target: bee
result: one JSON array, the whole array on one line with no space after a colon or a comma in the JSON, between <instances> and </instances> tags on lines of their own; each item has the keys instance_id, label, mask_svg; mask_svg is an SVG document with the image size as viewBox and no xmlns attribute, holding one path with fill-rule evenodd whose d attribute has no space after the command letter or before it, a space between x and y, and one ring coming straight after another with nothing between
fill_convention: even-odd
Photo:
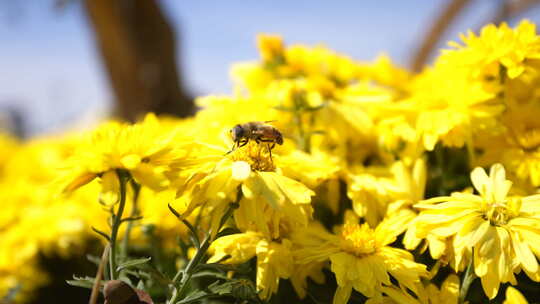
<instances>
[{"instance_id":1,"label":"bee","mask_svg":"<svg viewBox=\"0 0 540 304\"><path fill-rule=\"evenodd\" d=\"M259 122L255 121L235 125L230 131L231 135L234 143L232 149L228 153L232 152L236 149L246 145L250 140L254 140L257 144L264 143L268 143L268 149L271 159L271 151L275 146L276 144L283 145L283 137L280 131L276 128L272 126L267 124L267 123L272 121Z\"/></svg>"}]
</instances>

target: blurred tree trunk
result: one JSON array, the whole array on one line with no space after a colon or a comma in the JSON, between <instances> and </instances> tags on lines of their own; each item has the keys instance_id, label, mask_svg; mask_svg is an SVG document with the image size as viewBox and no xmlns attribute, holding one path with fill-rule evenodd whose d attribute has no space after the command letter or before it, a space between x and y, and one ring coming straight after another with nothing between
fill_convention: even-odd
<instances>
[{"instance_id":1,"label":"blurred tree trunk","mask_svg":"<svg viewBox=\"0 0 540 304\"><path fill-rule=\"evenodd\" d=\"M186 93L182 85L180 76L177 71L175 39L173 31L160 8L158 0L84 0L84 7L87 15L93 27L96 41L103 59L108 76L115 95L116 111L119 116L130 121L134 121L146 112L154 112L160 114L171 114L181 116L187 116L194 113L194 105L192 100Z\"/></svg>"},{"instance_id":2,"label":"blurred tree trunk","mask_svg":"<svg viewBox=\"0 0 540 304\"><path fill-rule=\"evenodd\" d=\"M436 45L442 36L455 19L464 9L471 0L448 0L446 7L442 8L430 27L428 32L425 35L419 47L415 52L411 62L411 69L415 72L420 72L428 60Z\"/></svg>"}]
</instances>

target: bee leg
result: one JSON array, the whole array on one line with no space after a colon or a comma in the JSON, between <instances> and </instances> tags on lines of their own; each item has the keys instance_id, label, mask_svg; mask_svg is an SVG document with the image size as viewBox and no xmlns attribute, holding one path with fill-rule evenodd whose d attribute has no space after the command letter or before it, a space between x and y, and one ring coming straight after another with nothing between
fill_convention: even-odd
<instances>
[{"instance_id":1,"label":"bee leg","mask_svg":"<svg viewBox=\"0 0 540 304\"><path fill-rule=\"evenodd\" d=\"M247 140L244 140L238 143L237 149L238 148L239 148L244 146L250 141L246 139Z\"/></svg>"},{"instance_id":2,"label":"bee leg","mask_svg":"<svg viewBox=\"0 0 540 304\"><path fill-rule=\"evenodd\" d=\"M227 155L234 151L236 146L237 142L234 142L232 147L230 151L229 151L224 155Z\"/></svg>"},{"instance_id":3,"label":"bee leg","mask_svg":"<svg viewBox=\"0 0 540 304\"><path fill-rule=\"evenodd\" d=\"M271 146L268 144L267 146L269 154L270 160L273 164L272 153L272 149L275 144Z\"/></svg>"}]
</instances>

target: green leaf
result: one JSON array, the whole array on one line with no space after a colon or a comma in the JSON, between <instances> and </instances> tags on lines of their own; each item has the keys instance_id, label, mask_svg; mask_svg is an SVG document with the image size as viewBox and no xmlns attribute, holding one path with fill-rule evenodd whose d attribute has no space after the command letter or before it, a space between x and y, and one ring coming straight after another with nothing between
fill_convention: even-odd
<instances>
[{"instance_id":1,"label":"green leaf","mask_svg":"<svg viewBox=\"0 0 540 304\"><path fill-rule=\"evenodd\" d=\"M129 260L120 264L117 268L117 271L120 271L127 268L134 267L144 264L151 260L151 257L146 257L148 258L144 258Z\"/></svg>"},{"instance_id":2,"label":"green leaf","mask_svg":"<svg viewBox=\"0 0 540 304\"><path fill-rule=\"evenodd\" d=\"M230 227L228 227L223 229L216 235L216 239L223 236L239 233L240 231L238 229Z\"/></svg>"},{"instance_id":3,"label":"green leaf","mask_svg":"<svg viewBox=\"0 0 540 304\"><path fill-rule=\"evenodd\" d=\"M135 216L133 217L127 217L122 219L121 221L122 223L124 222L135 221L143 219L143 216Z\"/></svg>"},{"instance_id":4,"label":"green leaf","mask_svg":"<svg viewBox=\"0 0 540 304\"><path fill-rule=\"evenodd\" d=\"M252 281L244 279L236 279L238 280L231 281L232 288L231 292L232 296L238 299L244 300L248 300L257 298L257 293L256 288L253 283Z\"/></svg>"},{"instance_id":5,"label":"green leaf","mask_svg":"<svg viewBox=\"0 0 540 304\"><path fill-rule=\"evenodd\" d=\"M185 298L175 303L176 304L184 304L195 303L204 299L207 298L214 296L206 291L200 290L195 290L187 295Z\"/></svg>"},{"instance_id":6,"label":"green leaf","mask_svg":"<svg viewBox=\"0 0 540 304\"><path fill-rule=\"evenodd\" d=\"M182 221L190 231L191 233L192 240L196 248L200 248L200 240L198 236L198 233L195 227L188 221L177 211L169 204L168 203L168 207L171 212L174 215L181 221Z\"/></svg>"},{"instance_id":7,"label":"green leaf","mask_svg":"<svg viewBox=\"0 0 540 304\"><path fill-rule=\"evenodd\" d=\"M137 284L136 288L141 290L145 290L145 285L143 281L144 280L139 280L138 284Z\"/></svg>"},{"instance_id":8,"label":"green leaf","mask_svg":"<svg viewBox=\"0 0 540 304\"><path fill-rule=\"evenodd\" d=\"M92 289L94 284L86 281L70 280L66 280L66 283L72 286L85 288L90 289Z\"/></svg>"},{"instance_id":9,"label":"green leaf","mask_svg":"<svg viewBox=\"0 0 540 304\"><path fill-rule=\"evenodd\" d=\"M308 112L314 112L319 110L327 106L329 104L326 102L314 107L306 106L302 107L302 110Z\"/></svg>"},{"instance_id":10,"label":"green leaf","mask_svg":"<svg viewBox=\"0 0 540 304\"><path fill-rule=\"evenodd\" d=\"M292 112L294 112L294 109L292 108L287 107L283 106L277 106L273 107L273 108L279 111Z\"/></svg>"},{"instance_id":11,"label":"green leaf","mask_svg":"<svg viewBox=\"0 0 540 304\"><path fill-rule=\"evenodd\" d=\"M231 295L235 281L228 281L224 283L216 282L215 282L208 286L208 288L213 294L220 295Z\"/></svg>"},{"instance_id":12,"label":"green leaf","mask_svg":"<svg viewBox=\"0 0 540 304\"><path fill-rule=\"evenodd\" d=\"M94 279L95 278L86 276L87 277L81 277L73 276L73 280L66 280L66 283L72 286L80 287L85 288L92 289L94 284ZM101 284L105 283L102 280Z\"/></svg>"},{"instance_id":13,"label":"green leaf","mask_svg":"<svg viewBox=\"0 0 540 304\"><path fill-rule=\"evenodd\" d=\"M205 270L201 271L197 271L194 275L193 273L192 278L209 277L211 277L221 279L227 279L227 275L223 273L219 272L212 271L208 270Z\"/></svg>"},{"instance_id":14,"label":"green leaf","mask_svg":"<svg viewBox=\"0 0 540 304\"><path fill-rule=\"evenodd\" d=\"M86 255L87 260L98 266L100 265L101 259L97 256L89 254Z\"/></svg>"},{"instance_id":15,"label":"green leaf","mask_svg":"<svg viewBox=\"0 0 540 304\"><path fill-rule=\"evenodd\" d=\"M103 237L109 242L111 241L110 236L104 232L103 232L99 230L94 227L91 227L92 230Z\"/></svg>"},{"instance_id":16,"label":"green leaf","mask_svg":"<svg viewBox=\"0 0 540 304\"><path fill-rule=\"evenodd\" d=\"M208 270L216 272L220 272L225 273L223 272L234 270L237 268L236 265L232 265L216 263L206 263L208 264L203 264L197 265L194 271L197 272L201 271Z\"/></svg>"}]
</instances>

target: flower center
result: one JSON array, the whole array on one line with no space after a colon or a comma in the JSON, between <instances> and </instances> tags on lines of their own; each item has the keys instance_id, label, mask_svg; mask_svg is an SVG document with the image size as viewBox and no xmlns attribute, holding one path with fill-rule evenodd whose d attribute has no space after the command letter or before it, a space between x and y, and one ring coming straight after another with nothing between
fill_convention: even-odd
<instances>
[{"instance_id":1,"label":"flower center","mask_svg":"<svg viewBox=\"0 0 540 304\"><path fill-rule=\"evenodd\" d=\"M524 130L516 136L516 140L520 147L527 151L533 151L537 149L540 145L540 129L536 128L530 128Z\"/></svg>"},{"instance_id":2,"label":"flower center","mask_svg":"<svg viewBox=\"0 0 540 304\"><path fill-rule=\"evenodd\" d=\"M250 141L247 145L236 149L231 155L232 161L245 161L250 165L252 170L259 171L275 171L276 168L273 162L271 155L270 145L263 143L258 144L254 141Z\"/></svg>"},{"instance_id":3,"label":"flower center","mask_svg":"<svg viewBox=\"0 0 540 304\"><path fill-rule=\"evenodd\" d=\"M356 224L346 224L342 227L341 236L342 240L341 245L344 251L346 251L357 256L362 256L370 254L376 252L376 245L374 232L367 223L362 225Z\"/></svg>"},{"instance_id":4,"label":"flower center","mask_svg":"<svg viewBox=\"0 0 540 304\"><path fill-rule=\"evenodd\" d=\"M521 208L522 200L518 197L507 197L505 201L501 202L495 202L487 205L487 209L484 218L490 221L491 225L500 226L506 225L509 220L519 215Z\"/></svg>"},{"instance_id":5,"label":"flower center","mask_svg":"<svg viewBox=\"0 0 540 304\"><path fill-rule=\"evenodd\" d=\"M489 220L492 225L499 226L505 225L508 222L509 218L509 212L506 203L496 203L498 202L488 205L488 209L486 213L486 219Z\"/></svg>"}]
</instances>

